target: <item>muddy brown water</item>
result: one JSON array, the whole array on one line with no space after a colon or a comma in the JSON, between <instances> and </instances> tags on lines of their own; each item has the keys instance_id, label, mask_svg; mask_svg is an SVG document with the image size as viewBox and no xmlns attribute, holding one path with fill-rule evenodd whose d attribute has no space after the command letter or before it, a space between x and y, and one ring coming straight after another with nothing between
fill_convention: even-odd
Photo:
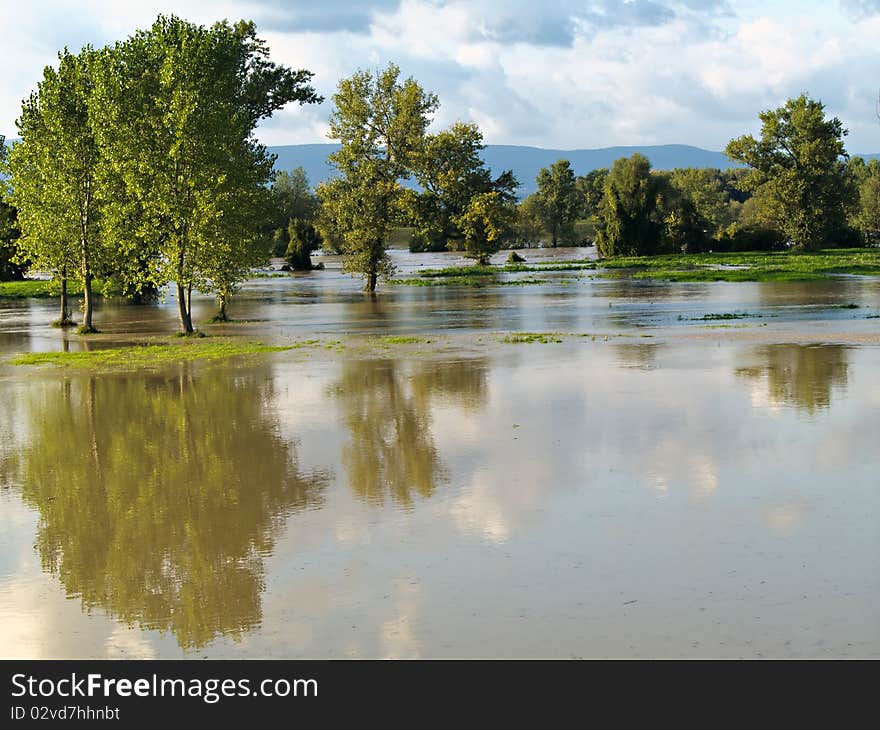
<instances>
[{"instance_id":1,"label":"muddy brown water","mask_svg":"<svg viewBox=\"0 0 880 730\"><path fill-rule=\"evenodd\" d=\"M669 284L591 279L589 271L540 272L541 286L389 287L370 300L330 257L325 271L247 283L229 312L244 322L211 330L282 344L313 337L323 344L269 355L170 366L132 373L92 373L0 364L0 651L6 657L764 657L877 656L880 652L880 318L880 279L851 277L808 283ZM0 302L0 353L83 348L84 339L50 328L54 302ZM101 347L174 330L174 301L144 307L103 302L96 312ZM403 272L455 262L454 255L396 255ZM509 332L568 332L548 344L503 342ZM527 257L583 258L580 250L526 252ZM199 299L196 318L204 322L214 304ZM703 319L724 313L750 316L728 320Z\"/></svg>"}]
</instances>

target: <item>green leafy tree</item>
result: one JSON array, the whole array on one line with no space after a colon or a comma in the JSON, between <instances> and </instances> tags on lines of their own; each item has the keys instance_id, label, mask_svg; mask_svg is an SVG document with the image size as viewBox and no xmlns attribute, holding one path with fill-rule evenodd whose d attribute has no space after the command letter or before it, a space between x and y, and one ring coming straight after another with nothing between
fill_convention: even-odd
<instances>
[{"instance_id":1,"label":"green leafy tree","mask_svg":"<svg viewBox=\"0 0 880 730\"><path fill-rule=\"evenodd\" d=\"M651 174L650 162L642 155L637 153L628 158L621 158L615 161L605 181L604 194L595 218L597 247L601 256L606 257L618 255L644 255L658 253L662 246L664 230L663 191L663 180Z\"/></svg>"},{"instance_id":2,"label":"green leafy tree","mask_svg":"<svg viewBox=\"0 0 880 730\"><path fill-rule=\"evenodd\" d=\"M474 259L480 265L487 265L492 254L500 249L504 241L512 233L516 220L516 208L511 202L507 201L501 193L494 191L473 196L466 210L456 221L464 237L465 256Z\"/></svg>"},{"instance_id":3,"label":"green leafy tree","mask_svg":"<svg viewBox=\"0 0 880 730\"><path fill-rule=\"evenodd\" d=\"M26 265L18 260L17 254L18 250L16 243L21 234L17 224L17 212L14 206L6 199L10 192L1 177L0 179L0 281L19 280L23 279ZM0 135L0 172L4 172L6 168L6 152L4 135Z\"/></svg>"},{"instance_id":4,"label":"green leafy tree","mask_svg":"<svg viewBox=\"0 0 880 730\"><path fill-rule=\"evenodd\" d=\"M732 203L729 192L725 186L720 170L708 168L679 168L671 171L669 181L674 190L681 196L692 203L696 213L705 221L708 236L714 236L736 221L737 206Z\"/></svg>"},{"instance_id":5,"label":"green leafy tree","mask_svg":"<svg viewBox=\"0 0 880 730\"><path fill-rule=\"evenodd\" d=\"M874 243L880 239L880 161L872 160L864 166L864 170L859 176L861 180L858 187L859 199L858 209L855 218L855 224L869 242Z\"/></svg>"},{"instance_id":6,"label":"green leafy tree","mask_svg":"<svg viewBox=\"0 0 880 730\"><path fill-rule=\"evenodd\" d=\"M574 225L581 208L580 199L574 173L568 160L560 159L548 168L542 168L535 179L538 185L537 198L543 223L551 238L551 246L556 247L560 242L570 244L575 240Z\"/></svg>"},{"instance_id":7,"label":"green leafy tree","mask_svg":"<svg viewBox=\"0 0 880 730\"><path fill-rule=\"evenodd\" d=\"M121 258L130 258L133 251L147 252L148 268L139 274L149 281L175 281L181 331L192 333L192 289L217 292L223 317L228 297L251 263L268 253L253 236L267 215L265 194L272 175L273 156L252 137L258 123L289 102L314 103L321 100L308 82L313 74L305 70L294 71L269 61L267 48L251 22L219 22L208 28L161 15L150 28L103 52L110 72L102 77L95 110L101 141L108 158L107 177L115 192L106 210L108 228Z\"/></svg>"},{"instance_id":8,"label":"green leafy tree","mask_svg":"<svg viewBox=\"0 0 880 730\"><path fill-rule=\"evenodd\" d=\"M482 159L483 137L477 125L472 123L457 122L448 129L425 137L424 146L414 158L415 176L423 191L411 197L417 250L444 250L463 238L456 222L466 210L474 196L495 191L513 201L518 182L511 171L506 171L494 179Z\"/></svg>"},{"instance_id":9,"label":"green leafy tree","mask_svg":"<svg viewBox=\"0 0 880 730\"><path fill-rule=\"evenodd\" d=\"M578 217L582 219L590 219L597 211L604 194L604 186L609 170L603 167L595 169L582 176L576 178L575 183L579 199Z\"/></svg>"},{"instance_id":10,"label":"green leafy tree","mask_svg":"<svg viewBox=\"0 0 880 730\"><path fill-rule=\"evenodd\" d=\"M288 245L285 254L285 258L291 269L296 270L308 271L314 268L310 257L312 252L321 247L322 239L314 225L304 220L297 218L291 218L288 225L287 237Z\"/></svg>"},{"instance_id":11,"label":"green leafy tree","mask_svg":"<svg viewBox=\"0 0 880 730\"><path fill-rule=\"evenodd\" d=\"M516 212L515 231L514 236L516 243L529 247L540 244L545 233L538 200L536 193L528 196L517 205Z\"/></svg>"},{"instance_id":12,"label":"green leafy tree","mask_svg":"<svg viewBox=\"0 0 880 730\"><path fill-rule=\"evenodd\" d=\"M847 211L854 201L855 192L843 158L846 154L843 138L848 134L838 118L826 119L823 105L804 94L781 107L760 113L762 128L760 139L747 135L730 141L725 152L732 159L747 164L751 169L742 181L744 188L754 194L759 220L777 227L799 248L814 248L831 243L836 235L845 227Z\"/></svg>"},{"instance_id":13,"label":"green leafy tree","mask_svg":"<svg viewBox=\"0 0 880 730\"><path fill-rule=\"evenodd\" d=\"M345 254L345 270L365 277L367 291L374 293L379 275L388 275L393 269L385 249L391 230L404 218L405 196L400 181L409 177L415 166L416 157L423 148L427 127L438 104L436 96L426 93L412 77L401 82L399 67L391 64L381 72L360 71L341 81L333 98L334 106L330 121L330 137L341 142L341 149L329 156L340 177L319 186L318 193L322 206L320 228L325 237L340 240Z\"/></svg>"},{"instance_id":14,"label":"green leafy tree","mask_svg":"<svg viewBox=\"0 0 880 730\"><path fill-rule=\"evenodd\" d=\"M59 326L72 325L67 300L67 283L70 278L81 281L84 293L82 333L93 332L93 277L107 264L108 250L101 222L102 206L99 170L100 154L90 113L95 77L101 71L96 52L86 46L78 56L64 50L59 55L58 68L46 67L37 90L24 100L17 124L21 139L9 152L9 168L12 180L12 202L16 208L21 235L17 243L21 255L38 268L54 272L61 282L61 306Z\"/></svg>"},{"instance_id":15,"label":"green leafy tree","mask_svg":"<svg viewBox=\"0 0 880 730\"><path fill-rule=\"evenodd\" d=\"M286 256L290 242L289 231L291 223L294 219L304 224L315 224L319 203L311 188L304 168L300 166L291 171L278 171L272 183L272 195L273 211L269 218L272 226L273 256Z\"/></svg>"}]
</instances>

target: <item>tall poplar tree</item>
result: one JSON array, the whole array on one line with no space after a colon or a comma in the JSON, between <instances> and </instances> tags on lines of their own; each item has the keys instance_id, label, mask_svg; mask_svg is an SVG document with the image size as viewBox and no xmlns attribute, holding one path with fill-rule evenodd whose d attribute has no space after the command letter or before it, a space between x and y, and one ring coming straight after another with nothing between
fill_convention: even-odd
<instances>
[{"instance_id":1,"label":"tall poplar tree","mask_svg":"<svg viewBox=\"0 0 880 730\"><path fill-rule=\"evenodd\" d=\"M554 248L561 242L572 243L574 239L574 225L581 207L575 175L568 160L560 159L547 168L542 168L536 178L538 189L536 198L543 223L551 238L551 244Z\"/></svg>"},{"instance_id":2,"label":"tall poplar tree","mask_svg":"<svg viewBox=\"0 0 880 730\"><path fill-rule=\"evenodd\" d=\"M322 101L308 82L313 74L305 70L294 71L269 61L267 48L251 22L219 22L208 28L170 16L160 16L153 25L104 52L110 72L102 77L95 113L100 119L100 140L107 159L107 185L116 191L105 213L114 244L131 261L139 252L146 265L133 272L147 282L175 281L181 332L192 333L192 289L217 292L222 319L229 296L252 264L268 254L258 243L265 243L264 237L254 235L265 215L274 158L253 136L257 123L290 102L313 103Z\"/></svg>"},{"instance_id":3,"label":"tall poplar tree","mask_svg":"<svg viewBox=\"0 0 880 730\"><path fill-rule=\"evenodd\" d=\"M69 280L81 281L84 293L82 333L93 332L93 277L106 261L106 248L101 222L101 194L98 170L100 155L90 114L95 74L99 68L96 52L88 46L75 56L66 49L60 53L58 67L46 67L37 89L24 101L17 125L21 140L9 151L9 168L12 180L12 201L16 208L21 235L17 244L21 253L37 268L52 271L61 283L60 327L73 324L67 300L67 285Z\"/></svg>"},{"instance_id":4,"label":"tall poplar tree","mask_svg":"<svg viewBox=\"0 0 880 730\"><path fill-rule=\"evenodd\" d=\"M378 277L393 271L385 250L388 235L404 212L404 196L400 181L409 177L415 166L416 156L423 147L427 127L438 104L436 96L425 92L413 78L400 81L400 68L391 64L382 72L360 71L341 81L333 98L334 108L330 121L330 137L341 142L341 150L330 155L330 160L341 176L318 187L318 194L322 204L321 227L327 238L342 239L346 270L364 276L367 292L375 291Z\"/></svg>"}]
</instances>

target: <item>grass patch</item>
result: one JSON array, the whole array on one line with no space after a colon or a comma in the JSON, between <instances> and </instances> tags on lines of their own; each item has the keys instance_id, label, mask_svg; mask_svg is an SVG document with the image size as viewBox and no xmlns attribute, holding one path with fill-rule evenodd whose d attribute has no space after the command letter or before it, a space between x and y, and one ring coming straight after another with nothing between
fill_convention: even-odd
<instances>
[{"instance_id":1,"label":"grass patch","mask_svg":"<svg viewBox=\"0 0 880 730\"><path fill-rule=\"evenodd\" d=\"M196 339L187 338L174 341L145 343L138 345L88 351L25 353L12 358L11 363L15 365L53 365L66 368L85 369L108 369L131 370L164 365L169 363L219 359L235 356L289 350L292 346L270 346L259 343L252 343L220 338Z\"/></svg>"},{"instance_id":2,"label":"grass patch","mask_svg":"<svg viewBox=\"0 0 880 730\"><path fill-rule=\"evenodd\" d=\"M382 343L398 345L415 344L430 344L433 340L420 337L412 336L384 336L380 338Z\"/></svg>"},{"instance_id":3,"label":"grass patch","mask_svg":"<svg viewBox=\"0 0 880 730\"><path fill-rule=\"evenodd\" d=\"M56 280L43 280L28 279L21 281L0 282L0 299L49 298L60 297L61 291L61 283ZM81 283L73 282L68 282L68 296L77 297L82 295L83 291ZM100 280L94 280L92 288L95 296L104 296L105 283ZM109 287L107 296L117 296L121 293L113 287Z\"/></svg>"},{"instance_id":4,"label":"grass patch","mask_svg":"<svg viewBox=\"0 0 880 730\"><path fill-rule=\"evenodd\" d=\"M807 252L803 251L687 254L634 257L617 257L600 261L599 266L604 270L602 275L608 277L630 277L636 279L657 279L686 282L739 281L810 281L843 274L880 276L880 249L830 249Z\"/></svg>"},{"instance_id":5,"label":"grass patch","mask_svg":"<svg viewBox=\"0 0 880 730\"><path fill-rule=\"evenodd\" d=\"M419 276L424 278L467 277L481 277L492 276L502 273L509 273L555 271L595 269L596 263L578 262L550 262L550 263L490 265L471 265L448 267L441 269L425 269L418 272Z\"/></svg>"},{"instance_id":6,"label":"grass patch","mask_svg":"<svg viewBox=\"0 0 880 730\"><path fill-rule=\"evenodd\" d=\"M500 338L500 342L508 344L542 344L559 343L563 342L563 338L560 333L548 332L523 332L519 333L512 333L505 335Z\"/></svg>"},{"instance_id":7,"label":"grass patch","mask_svg":"<svg viewBox=\"0 0 880 730\"><path fill-rule=\"evenodd\" d=\"M697 318L693 318L694 321L721 321L754 318L762 318L764 315L742 312L744 313L711 313Z\"/></svg>"}]
</instances>

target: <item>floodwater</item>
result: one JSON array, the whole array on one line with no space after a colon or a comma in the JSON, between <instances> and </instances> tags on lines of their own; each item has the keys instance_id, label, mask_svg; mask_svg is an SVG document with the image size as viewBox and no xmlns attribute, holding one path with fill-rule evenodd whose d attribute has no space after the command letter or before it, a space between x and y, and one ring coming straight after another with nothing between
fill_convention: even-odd
<instances>
[{"instance_id":1,"label":"floodwater","mask_svg":"<svg viewBox=\"0 0 880 730\"><path fill-rule=\"evenodd\" d=\"M331 344L225 361L179 364L137 373L94 373L0 365L0 657L880 657L880 279L852 277L805 283L672 284L594 279L590 271L541 272L545 285L484 287L387 287L372 300L329 259L326 271L249 282L230 309L243 323L212 330L280 343L312 337ZM82 339L50 328L54 302L0 302L0 353L82 348ZM174 330L176 308L171 300L150 307L104 303L96 311L97 347ZM453 262L455 256L395 253L404 272ZM560 343L506 343L504 332L570 332ZM527 257L584 257L581 251L526 251ZM204 322L214 304L200 299L196 317ZM703 317L732 313L749 316L722 322ZM396 344L379 335L414 337Z\"/></svg>"}]
</instances>

